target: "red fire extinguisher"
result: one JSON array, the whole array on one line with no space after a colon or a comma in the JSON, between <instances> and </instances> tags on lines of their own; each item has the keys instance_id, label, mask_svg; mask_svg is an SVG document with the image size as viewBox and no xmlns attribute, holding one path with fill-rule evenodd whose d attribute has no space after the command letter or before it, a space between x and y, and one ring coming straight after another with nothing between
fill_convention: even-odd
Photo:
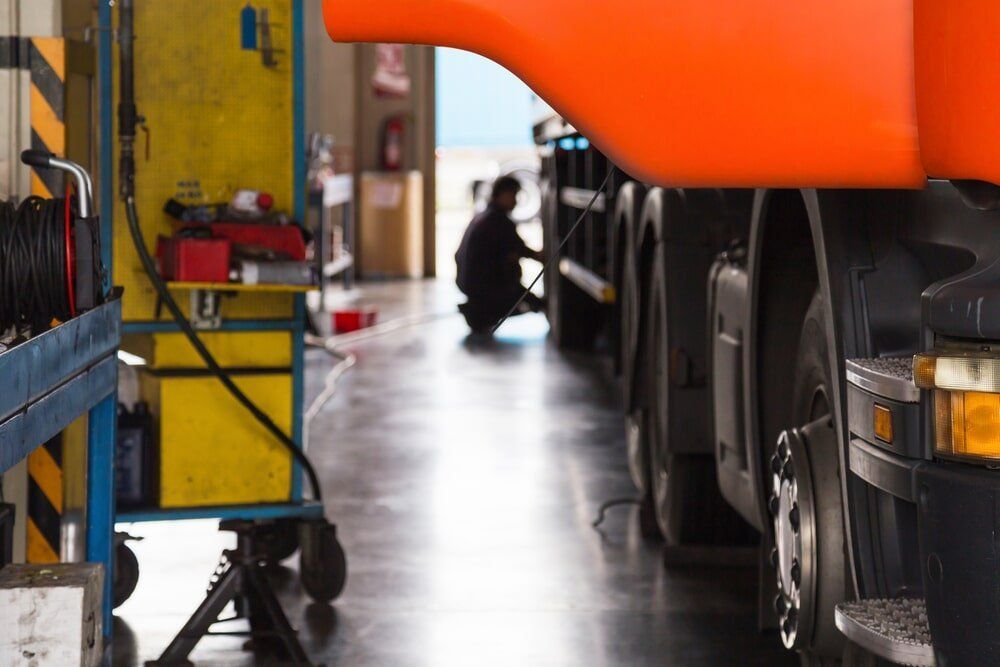
<instances>
[{"instance_id":1,"label":"red fire extinguisher","mask_svg":"<svg viewBox=\"0 0 1000 667\"><path fill-rule=\"evenodd\" d=\"M387 119L383 125L382 135L381 168L386 171L399 171L403 168L406 124L403 116L396 115Z\"/></svg>"}]
</instances>

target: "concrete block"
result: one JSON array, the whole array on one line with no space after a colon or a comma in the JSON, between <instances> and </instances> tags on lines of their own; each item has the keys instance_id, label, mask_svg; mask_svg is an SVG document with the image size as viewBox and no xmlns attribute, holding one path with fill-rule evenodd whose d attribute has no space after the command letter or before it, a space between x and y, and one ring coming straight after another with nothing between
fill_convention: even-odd
<instances>
[{"instance_id":1,"label":"concrete block","mask_svg":"<svg viewBox=\"0 0 1000 667\"><path fill-rule=\"evenodd\" d=\"M10 565L0 570L0 664L7 666L42 667L96 666L100 664L103 650L102 612L103 566L89 563L68 563L51 565Z\"/></svg>"}]
</instances>

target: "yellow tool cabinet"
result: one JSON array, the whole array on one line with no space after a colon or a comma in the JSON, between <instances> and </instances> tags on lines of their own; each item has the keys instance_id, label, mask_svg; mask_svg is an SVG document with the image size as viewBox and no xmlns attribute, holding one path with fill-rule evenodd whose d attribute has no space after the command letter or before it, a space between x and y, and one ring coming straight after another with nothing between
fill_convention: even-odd
<instances>
[{"instance_id":1,"label":"yellow tool cabinet","mask_svg":"<svg viewBox=\"0 0 1000 667\"><path fill-rule=\"evenodd\" d=\"M247 0L135 0L135 97L143 122L136 146L138 215L152 253L157 236L173 234L173 222L161 209L170 197L190 206L228 201L237 188L261 189L274 195L275 210L286 210L300 220L304 204L304 141L301 113L301 3L297 0L253 0L256 10L266 9L273 50L269 64L259 50L241 49L239 20ZM301 481L290 456L212 376L165 311L160 314L156 298L132 245L120 203L116 205L113 237L114 283L125 287L123 310L126 350L146 359L139 387L154 419L159 459L159 506L120 513L120 521L185 516L183 509L199 510L203 516L228 516L231 509L270 505L273 512L298 513ZM303 302L300 293L270 289L247 290L208 285L221 296L222 326L200 334L212 353L246 393L301 445L302 349ZM170 285L180 305L188 313L190 286Z\"/></svg>"}]
</instances>

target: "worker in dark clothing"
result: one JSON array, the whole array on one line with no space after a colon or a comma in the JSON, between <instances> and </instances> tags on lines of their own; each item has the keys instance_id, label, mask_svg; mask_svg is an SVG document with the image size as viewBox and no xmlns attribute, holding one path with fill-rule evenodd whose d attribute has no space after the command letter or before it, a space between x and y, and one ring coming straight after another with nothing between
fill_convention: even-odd
<instances>
[{"instance_id":1,"label":"worker in dark clothing","mask_svg":"<svg viewBox=\"0 0 1000 667\"><path fill-rule=\"evenodd\" d=\"M543 262L543 253L529 249L517 232L515 224L509 216L515 207L521 184L514 178L504 176L495 181L487 208L473 219L465 232L456 256L458 288L468 297L468 301L459 307L473 332L487 333L514 305L525 291L521 281L520 259L528 258ZM529 294L514 314L543 310L543 301L534 294Z\"/></svg>"}]
</instances>

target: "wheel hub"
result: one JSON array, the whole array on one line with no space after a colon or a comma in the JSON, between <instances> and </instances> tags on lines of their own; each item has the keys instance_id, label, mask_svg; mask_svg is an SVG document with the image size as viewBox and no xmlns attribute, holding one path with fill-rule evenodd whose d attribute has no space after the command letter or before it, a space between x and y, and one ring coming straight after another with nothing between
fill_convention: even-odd
<instances>
[{"instance_id":1,"label":"wheel hub","mask_svg":"<svg viewBox=\"0 0 1000 667\"><path fill-rule=\"evenodd\" d=\"M801 649L807 644L811 633L814 580L813 515L812 484L808 456L801 432L796 428L782 433L771 461L772 484L769 505L773 518L776 546L771 559L777 572L778 592L773 605L780 618L780 631L784 645L790 649Z\"/></svg>"}]
</instances>

